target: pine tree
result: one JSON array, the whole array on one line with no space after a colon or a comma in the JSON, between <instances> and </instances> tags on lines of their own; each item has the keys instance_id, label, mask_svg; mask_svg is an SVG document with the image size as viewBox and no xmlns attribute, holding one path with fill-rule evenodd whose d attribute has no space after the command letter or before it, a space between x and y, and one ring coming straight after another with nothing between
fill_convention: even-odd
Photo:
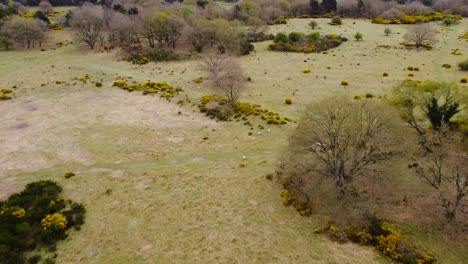
<instances>
[{"instance_id":1,"label":"pine tree","mask_svg":"<svg viewBox=\"0 0 468 264\"><path fill-rule=\"evenodd\" d=\"M322 3L322 8L325 13L327 13L336 12L337 8L337 1L335 0L323 0Z\"/></svg>"},{"instance_id":2,"label":"pine tree","mask_svg":"<svg viewBox=\"0 0 468 264\"><path fill-rule=\"evenodd\" d=\"M317 15L322 13L322 8L319 3L318 0L310 0L311 14L312 15Z\"/></svg>"}]
</instances>

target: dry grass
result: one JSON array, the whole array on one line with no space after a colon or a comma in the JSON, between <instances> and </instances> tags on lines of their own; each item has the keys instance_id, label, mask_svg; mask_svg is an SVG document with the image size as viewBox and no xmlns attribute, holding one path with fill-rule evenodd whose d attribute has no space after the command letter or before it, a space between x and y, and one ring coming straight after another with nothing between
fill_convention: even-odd
<instances>
[{"instance_id":1,"label":"dry grass","mask_svg":"<svg viewBox=\"0 0 468 264\"><path fill-rule=\"evenodd\" d=\"M265 179L265 175L274 171L278 156L286 150L288 134L295 125L271 126L271 133L255 129L249 136L250 130L238 123L215 123L188 106L181 107L160 98L122 91L111 87L112 81L121 76L131 76L138 81L163 81L186 88L188 96L195 98L212 92L203 84L196 84L191 81L201 76L192 61L137 66L124 62L116 62L117 55L91 52L73 45L46 51L26 50L0 53L0 87L18 86L15 100L0 102L0 173L0 190L17 190L29 182L40 179L52 179L64 186L65 194L86 205L87 221L81 230L59 245L58 263L169 263L173 262L210 263L252 262L297 263L388 263L387 259L370 249L350 244L340 245L314 235L312 229L321 223L319 217L303 218L281 204L280 187ZM442 70L441 63L456 64L460 57L449 54L452 48L459 48L463 54L468 54L468 47L456 38L467 25L466 21L443 33L447 46L441 40L432 51L409 51L398 48L406 26L393 27L391 37L385 37L382 26L362 20L344 20L344 26L327 26L328 20L319 19L319 32L326 33L341 33L351 38L356 31L363 33L365 41L360 42L350 41L328 54L303 54L271 52L265 50L268 43L257 43L255 54L240 58L247 74L253 81L242 100L260 103L266 108L296 119L303 106L308 102L339 93L384 95L396 83L406 78L408 65L421 68L414 78L457 81L464 75L455 69ZM445 258L444 263L460 263L467 253L438 242L433 250ZM272 26L272 32L299 30L308 33L307 20L292 20L286 25ZM103 79L103 88L97 88L91 82L74 84L71 79L89 74L92 82ZM49 48L59 41L71 40L67 31L55 31ZM421 232L414 232L427 246L434 240ZM78 176L65 180L62 176L65 170L73 170ZM287 106L283 101L285 97L292 97L294 104ZM244 169L239 167L243 155L247 156ZM350 85L344 89L339 80L348 80ZM312 72L306 75L301 70L310 67ZM389 78L381 76L384 71L390 72ZM390 44L390 49L376 47ZM56 79L67 83L57 85Z\"/></svg>"}]
</instances>

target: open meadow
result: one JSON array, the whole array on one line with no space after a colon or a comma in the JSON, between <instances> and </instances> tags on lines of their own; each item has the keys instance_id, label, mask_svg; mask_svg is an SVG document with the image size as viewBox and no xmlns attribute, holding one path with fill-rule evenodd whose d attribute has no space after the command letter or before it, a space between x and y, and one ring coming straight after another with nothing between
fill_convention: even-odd
<instances>
[{"instance_id":1,"label":"open meadow","mask_svg":"<svg viewBox=\"0 0 468 264\"><path fill-rule=\"evenodd\" d=\"M393 263L375 249L350 243L340 244L313 233L313 228L323 223L323 216L302 217L281 203L282 184L265 176L274 174L280 158L288 149L288 138L296 125L295 121L284 125L267 125L259 119L253 119L253 130L239 122L222 122L209 119L193 105L135 92L130 93L112 86L115 80L125 78L140 82L151 81L164 82L185 88L182 96L195 102L203 95L213 94L206 84L191 81L205 75L198 68L198 59L138 65L122 60L118 50L109 53L92 51L79 46L68 28L53 32L41 52L38 48L0 52L0 87L15 87L14 99L0 102L0 200L20 190L29 182L44 179L56 180L64 189L64 195L84 205L86 209L86 223L58 245L58 263ZM255 43L255 52L239 58L243 69L252 79L240 101L258 104L293 120L297 120L306 104L328 97L365 95L369 93L377 97L387 97L393 86L408 78L407 66L418 67L411 79L458 82L467 75L457 69L456 64L468 54L468 40L460 37L468 31L468 19L450 28L433 23L438 41L432 50L411 50L400 45L408 25L379 25L363 19L343 19L343 25L331 26L328 19L316 19L319 33L342 35L350 40L326 53L297 53L267 51L270 41ZM424 225L416 225L417 220L401 215L395 223L405 234L434 251L442 263L463 263L468 257L466 236L462 243L453 243L441 232L428 233ZM269 33L298 31L310 34L309 19L290 19L287 24L269 26ZM416 186L421 183L402 172L395 175L396 180ZM77 175L67 180L62 176L65 171L73 171ZM353 37L356 32L363 33L363 41L356 41ZM284 104L285 97L292 97L293 105ZM385 36L384 27L392 28L392 34ZM457 48L464 56L450 54ZM460 84L465 94L468 88L467 84ZM398 215L397 207L387 214ZM311 73L303 73L304 68L311 68ZM265 129L259 130L257 124L265 125ZM95 82L102 82L102 87L96 87ZM342 79L350 84L342 87ZM449 70L442 64L452 64ZM55 45L59 42L75 44ZM87 74L90 79L80 81Z\"/></svg>"}]
</instances>

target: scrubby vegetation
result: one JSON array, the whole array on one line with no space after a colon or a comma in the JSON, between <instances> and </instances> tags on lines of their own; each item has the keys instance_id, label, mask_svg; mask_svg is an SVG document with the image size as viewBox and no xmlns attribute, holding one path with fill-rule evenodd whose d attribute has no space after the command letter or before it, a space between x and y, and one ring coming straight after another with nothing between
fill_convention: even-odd
<instances>
[{"instance_id":1,"label":"scrubby vegetation","mask_svg":"<svg viewBox=\"0 0 468 264\"><path fill-rule=\"evenodd\" d=\"M272 44L269 45L269 49L275 51L287 51L309 53L317 53L325 51L329 49L337 47L347 40L347 38L331 34L323 36L320 36L320 33L314 32L308 35L302 33L296 32L292 32L288 35L282 33L278 33L275 38Z\"/></svg>"},{"instance_id":2,"label":"scrubby vegetation","mask_svg":"<svg viewBox=\"0 0 468 264\"><path fill-rule=\"evenodd\" d=\"M118 87L129 92L137 91L141 91L143 95L152 94L159 94L161 97L169 99L175 97L185 90L180 87L175 87L165 82L154 82L148 81L143 83L139 83L134 80L131 84L125 79L121 79L114 81L113 86Z\"/></svg>"},{"instance_id":3,"label":"scrubby vegetation","mask_svg":"<svg viewBox=\"0 0 468 264\"><path fill-rule=\"evenodd\" d=\"M201 112L212 118L222 121L245 121L243 125L254 126L250 118L259 118L263 120L268 124L281 125L286 124L292 120L288 118L282 118L279 114L263 108L258 104L253 104L236 101L234 107L231 106L228 99L219 96L211 95L200 97L200 103L198 106ZM259 125L258 127L262 129L265 127Z\"/></svg>"},{"instance_id":4,"label":"scrubby vegetation","mask_svg":"<svg viewBox=\"0 0 468 264\"><path fill-rule=\"evenodd\" d=\"M26 263L26 253L45 247L55 248L55 244L60 240L66 239L67 235L66 231L71 228L79 230L84 221L85 210L83 206L60 196L62 188L52 181L41 181L28 184L22 192L11 195L7 200L0 202L0 258L2 263Z\"/></svg>"}]
</instances>

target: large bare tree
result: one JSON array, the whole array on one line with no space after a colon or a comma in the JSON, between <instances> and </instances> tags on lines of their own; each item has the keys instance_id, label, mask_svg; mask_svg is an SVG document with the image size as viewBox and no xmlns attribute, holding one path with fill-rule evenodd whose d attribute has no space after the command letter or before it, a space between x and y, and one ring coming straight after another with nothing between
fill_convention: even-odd
<instances>
[{"instance_id":1,"label":"large bare tree","mask_svg":"<svg viewBox=\"0 0 468 264\"><path fill-rule=\"evenodd\" d=\"M299 125L290 139L290 151L293 156L300 157L291 159L291 167L303 167L304 174L314 177L321 176L326 179L332 180L338 192L338 198L343 199L347 193L353 189L352 184L355 179L369 172L374 164L392 157L396 153L392 151L397 143L392 132L393 119L389 114L390 112L371 102L352 101L344 98L332 98L307 106L304 112ZM292 175L298 173L294 171Z\"/></svg>"},{"instance_id":2,"label":"large bare tree","mask_svg":"<svg viewBox=\"0 0 468 264\"><path fill-rule=\"evenodd\" d=\"M407 32L404 36L405 41L412 42L414 42L417 48L419 49L419 47L425 44L434 44L435 42L435 33L433 29L431 28L429 24L418 24L410 27Z\"/></svg>"},{"instance_id":3,"label":"large bare tree","mask_svg":"<svg viewBox=\"0 0 468 264\"><path fill-rule=\"evenodd\" d=\"M77 31L78 38L85 43L92 49L101 37L103 33L104 25L104 12L102 6L95 6L83 5L83 6L72 11L72 17L70 21L70 25Z\"/></svg>"},{"instance_id":4,"label":"large bare tree","mask_svg":"<svg viewBox=\"0 0 468 264\"><path fill-rule=\"evenodd\" d=\"M460 213L467 214L464 210L464 200L468 193L468 155L457 146L456 142L456 134L451 131L446 123L437 130L430 131L424 135L424 140L421 140L423 155L421 164L415 163L409 166L415 170L415 173L420 177L433 189L435 195L439 201L441 206L445 209L445 216L449 222L455 220Z\"/></svg>"},{"instance_id":5,"label":"large bare tree","mask_svg":"<svg viewBox=\"0 0 468 264\"><path fill-rule=\"evenodd\" d=\"M210 53L202 57L202 62L200 67L207 75L208 80L211 81L213 88L217 93L226 98L230 105L234 108L237 101L246 87L246 77L244 74L239 62L236 59L225 54L217 53Z\"/></svg>"}]
</instances>

